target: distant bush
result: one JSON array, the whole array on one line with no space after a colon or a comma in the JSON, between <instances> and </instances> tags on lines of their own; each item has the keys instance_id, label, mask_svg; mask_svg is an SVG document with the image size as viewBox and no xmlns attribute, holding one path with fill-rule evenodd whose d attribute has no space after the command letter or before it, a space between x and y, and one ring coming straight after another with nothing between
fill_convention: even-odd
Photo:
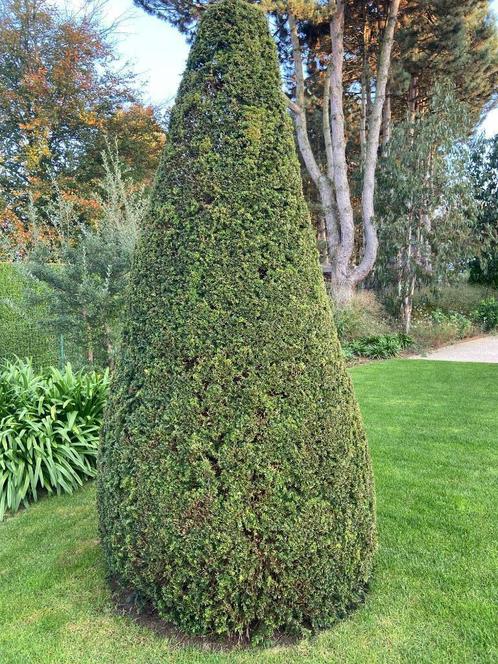
<instances>
[{"instance_id":1,"label":"distant bush","mask_svg":"<svg viewBox=\"0 0 498 664\"><path fill-rule=\"evenodd\" d=\"M429 312L417 312L412 327L411 331L416 347L422 350L427 348L444 346L474 335L478 333L479 331L473 320L468 316L455 311L445 312L439 309L435 309Z\"/></svg>"},{"instance_id":2,"label":"distant bush","mask_svg":"<svg viewBox=\"0 0 498 664\"><path fill-rule=\"evenodd\" d=\"M482 300L490 296L492 289L484 286L463 283L453 286L445 286L436 290L425 288L421 289L414 294L414 311L420 314L425 313L429 313L436 310L446 313L458 313L470 317L472 313L478 306Z\"/></svg>"},{"instance_id":3,"label":"distant bush","mask_svg":"<svg viewBox=\"0 0 498 664\"><path fill-rule=\"evenodd\" d=\"M493 297L481 301L473 315L475 321L486 331L491 331L498 328L498 300Z\"/></svg>"},{"instance_id":4,"label":"distant bush","mask_svg":"<svg viewBox=\"0 0 498 664\"><path fill-rule=\"evenodd\" d=\"M381 335L390 332L389 318L383 306L372 291L358 291L353 297L351 303L346 307L339 308L334 305L334 316L339 337L342 342L348 342L352 340L369 336Z\"/></svg>"},{"instance_id":5,"label":"distant bush","mask_svg":"<svg viewBox=\"0 0 498 664\"><path fill-rule=\"evenodd\" d=\"M87 479L95 475L96 458L99 434L108 386L108 373L82 372L74 373L68 364L62 372L53 367L38 374L27 359L4 363L0 371L0 521L6 511L16 512L21 504L25 506L38 499L40 491L59 494L65 492L70 493Z\"/></svg>"},{"instance_id":6,"label":"distant bush","mask_svg":"<svg viewBox=\"0 0 498 664\"><path fill-rule=\"evenodd\" d=\"M464 315L458 312L452 311L446 313L439 309L437 309L431 312L430 317L432 322L437 325L446 323L452 325L455 329L458 338L464 338L475 332L474 327L471 319Z\"/></svg>"},{"instance_id":7,"label":"distant bush","mask_svg":"<svg viewBox=\"0 0 498 664\"><path fill-rule=\"evenodd\" d=\"M403 334L384 334L386 335L371 336L358 339L343 346L343 352L347 360L357 357L375 359L385 359L399 355L404 350L413 345L413 341L410 336Z\"/></svg>"}]
</instances>

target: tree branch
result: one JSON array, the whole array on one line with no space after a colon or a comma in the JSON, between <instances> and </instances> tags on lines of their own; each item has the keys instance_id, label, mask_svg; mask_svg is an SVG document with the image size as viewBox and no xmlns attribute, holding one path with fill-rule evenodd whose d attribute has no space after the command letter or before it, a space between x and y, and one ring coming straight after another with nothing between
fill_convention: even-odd
<instances>
[{"instance_id":1,"label":"tree branch","mask_svg":"<svg viewBox=\"0 0 498 664\"><path fill-rule=\"evenodd\" d=\"M333 179L336 197L341 240L337 253L337 267L341 279L348 278L349 266L354 247L354 220L347 166L344 112L343 105L343 73L344 51L344 0L338 0L330 3L331 10L335 10L332 16L330 24L330 32L332 44L332 54L330 78L330 108L331 116L330 120L332 141L333 165Z\"/></svg>"},{"instance_id":2,"label":"tree branch","mask_svg":"<svg viewBox=\"0 0 498 664\"><path fill-rule=\"evenodd\" d=\"M386 88L389 75L392 49L399 8L400 0L391 0L388 17L384 31L377 73L376 86L376 94L369 118L362 195L362 213L364 236L364 253L361 262L353 272L352 276L354 283L359 283L367 276L373 267L377 256L378 242L377 234L374 223L374 210L375 178L378 156L383 107L385 102Z\"/></svg>"},{"instance_id":3,"label":"tree branch","mask_svg":"<svg viewBox=\"0 0 498 664\"><path fill-rule=\"evenodd\" d=\"M298 143L304 163L311 178L316 186L319 187L319 182L322 174L317 162L310 143L308 134L305 107L305 89L301 47L297 30L296 19L293 13L289 10L288 17L292 47L292 53L294 66L296 87L296 103L289 99L289 106L293 113L295 122Z\"/></svg>"}]
</instances>

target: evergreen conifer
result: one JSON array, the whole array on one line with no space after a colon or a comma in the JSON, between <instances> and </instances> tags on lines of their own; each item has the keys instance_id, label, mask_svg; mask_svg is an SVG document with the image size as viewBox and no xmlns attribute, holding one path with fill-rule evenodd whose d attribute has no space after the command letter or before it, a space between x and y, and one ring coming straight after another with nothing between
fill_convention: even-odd
<instances>
[{"instance_id":1,"label":"evergreen conifer","mask_svg":"<svg viewBox=\"0 0 498 664\"><path fill-rule=\"evenodd\" d=\"M361 599L371 574L375 540L374 495L368 448L351 382L344 366L319 265L314 236L303 195L291 121L281 89L277 55L262 11L241 0L221 0L206 11L201 22L172 115L169 136L134 264L122 344L102 439L98 496L101 534L110 575L151 600L163 618L194 634L267 635L279 628L294 630L327 626Z\"/></svg>"}]
</instances>

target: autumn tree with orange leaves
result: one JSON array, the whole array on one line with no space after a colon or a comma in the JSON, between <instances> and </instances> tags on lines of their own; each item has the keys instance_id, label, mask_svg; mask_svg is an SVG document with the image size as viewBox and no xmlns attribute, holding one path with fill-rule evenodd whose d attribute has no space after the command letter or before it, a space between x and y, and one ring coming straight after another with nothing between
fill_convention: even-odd
<instances>
[{"instance_id":1,"label":"autumn tree with orange leaves","mask_svg":"<svg viewBox=\"0 0 498 664\"><path fill-rule=\"evenodd\" d=\"M149 183L156 168L164 137L156 111L141 102L133 74L116 66L117 61L112 30L104 26L98 8L90 4L77 13L71 14L44 0L1 0L0 5L0 227L3 232L17 234L21 242L26 241L26 210L31 203L41 211L54 193L54 186L78 206L84 219L90 221L98 216L99 204L93 193L102 172L101 154L107 143L116 143L132 180L141 185Z\"/></svg>"}]
</instances>

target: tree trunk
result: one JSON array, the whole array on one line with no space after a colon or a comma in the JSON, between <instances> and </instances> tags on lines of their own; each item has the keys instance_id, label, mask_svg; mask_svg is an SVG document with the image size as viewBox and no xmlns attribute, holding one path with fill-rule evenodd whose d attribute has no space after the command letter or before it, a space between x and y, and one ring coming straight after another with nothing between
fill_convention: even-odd
<instances>
[{"instance_id":1,"label":"tree trunk","mask_svg":"<svg viewBox=\"0 0 498 664\"><path fill-rule=\"evenodd\" d=\"M412 309L412 299L407 295L403 300L402 310L404 329L405 334L409 334L411 329Z\"/></svg>"},{"instance_id":2,"label":"tree trunk","mask_svg":"<svg viewBox=\"0 0 498 664\"><path fill-rule=\"evenodd\" d=\"M402 306L402 310L405 334L409 334L411 330L412 320L413 302L413 298L415 290L416 282L416 277L413 273L410 278L408 287L407 292L403 300Z\"/></svg>"},{"instance_id":3,"label":"tree trunk","mask_svg":"<svg viewBox=\"0 0 498 664\"><path fill-rule=\"evenodd\" d=\"M383 108L385 103L387 83L389 76L392 49L399 8L400 0L392 0L390 6L389 13L383 36L377 72L375 100L369 117L368 132L361 204L362 213L364 244L364 253L360 264L353 269L352 277L354 284L358 284L366 278L371 271L377 258L378 240L376 229L374 223L374 212L375 180L378 157Z\"/></svg>"},{"instance_id":4,"label":"tree trunk","mask_svg":"<svg viewBox=\"0 0 498 664\"><path fill-rule=\"evenodd\" d=\"M386 91L386 96L384 105L383 109L382 122L382 150L383 152L390 139L391 135L391 124L392 118L390 89L388 83Z\"/></svg>"},{"instance_id":5,"label":"tree trunk","mask_svg":"<svg viewBox=\"0 0 498 664\"><path fill-rule=\"evenodd\" d=\"M288 16L296 85L296 101L289 100L289 106L294 116L298 145L307 170L319 193L325 222L333 294L336 300L346 303L350 300L356 286L366 278L374 266L377 255L378 242L374 219L375 177L393 42L400 0L391 0L387 19L381 43L375 88L375 99L369 103L370 83L368 56L364 61L362 110L361 135L363 162L362 212L363 234L363 255L359 264L354 265L355 241L355 224L346 153L346 135L343 100L344 87L343 70L345 56L344 47L345 0L329 0L332 16L330 22L331 50L330 59L325 78L323 101L323 133L326 156L326 168L321 168L313 152L308 135L305 102L305 84L302 52L295 15L289 9ZM367 25L363 37L366 43L370 38ZM369 44L365 43L366 55Z\"/></svg>"},{"instance_id":6,"label":"tree trunk","mask_svg":"<svg viewBox=\"0 0 498 664\"><path fill-rule=\"evenodd\" d=\"M349 275L341 274L335 271L332 271L330 277L330 286L333 298L338 308L345 308L350 304L354 293L354 284Z\"/></svg>"}]
</instances>

